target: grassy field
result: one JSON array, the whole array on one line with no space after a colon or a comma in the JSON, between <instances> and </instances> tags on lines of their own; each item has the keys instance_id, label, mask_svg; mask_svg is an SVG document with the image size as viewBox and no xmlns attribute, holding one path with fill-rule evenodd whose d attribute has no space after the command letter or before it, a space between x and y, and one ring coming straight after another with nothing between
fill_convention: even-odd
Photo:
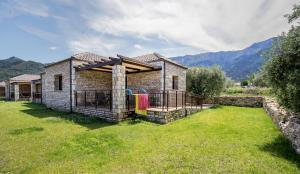
<instances>
[{"instance_id":1,"label":"grassy field","mask_svg":"<svg viewBox=\"0 0 300 174\"><path fill-rule=\"evenodd\" d=\"M0 102L0 173L270 173L274 174L291 173L300 173L300 157L295 154L290 145L282 136L262 109L253 108L227 107L223 106L198 113L186 118L167 125L160 125L143 121L125 121L119 124L108 124L96 120L72 119L77 115L51 111L40 105L21 102Z\"/></svg>"}]
</instances>

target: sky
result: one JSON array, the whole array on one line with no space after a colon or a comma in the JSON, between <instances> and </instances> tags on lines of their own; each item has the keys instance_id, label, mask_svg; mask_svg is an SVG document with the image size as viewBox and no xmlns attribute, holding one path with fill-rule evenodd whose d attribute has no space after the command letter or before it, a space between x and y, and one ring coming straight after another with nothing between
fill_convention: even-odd
<instances>
[{"instance_id":1,"label":"sky","mask_svg":"<svg viewBox=\"0 0 300 174\"><path fill-rule=\"evenodd\" d=\"M299 2L295 0L146 0L48 0L0 0L0 60L13 56L28 60L32 60L44 63L51 62L67 58L74 54L82 52L91 52L106 56L114 56L121 54L129 57L156 52L168 57L215 51L236 50L245 48L253 43L265 40L279 35L290 28L284 15L291 12L292 6Z\"/></svg>"}]
</instances>

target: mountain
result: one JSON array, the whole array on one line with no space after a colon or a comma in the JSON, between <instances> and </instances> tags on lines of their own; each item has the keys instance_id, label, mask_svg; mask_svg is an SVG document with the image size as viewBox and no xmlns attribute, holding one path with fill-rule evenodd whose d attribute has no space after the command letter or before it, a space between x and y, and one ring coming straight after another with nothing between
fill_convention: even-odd
<instances>
[{"instance_id":1,"label":"mountain","mask_svg":"<svg viewBox=\"0 0 300 174\"><path fill-rule=\"evenodd\" d=\"M10 57L10 58L2 60L0 60L0 81L8 79L8 78L16 76L22 74L38 74L42 72L44 68L44 65L40 63L32 61L25 61L19 58L15 57Z\"/></svg>"},{"instance_id":2,"label":"mountain","mask_svg":"<svg viewBox=\"0 0 300 174\"><path fill-rule=\"evenodd\" d=\"M238 81L246 79L252 74L256 72L263 65L265 61L262 55L264 51L268 50L271 46L273 42L274 38L272 38L261 42L255 43L248 47L242 50L232 51L209 52L200 54L192 55L188 55L170 58L176 62L188 66L188 67L203 66L209 67L214 65L218 65L225 71L227 76L231 77L233 79Z\"/></svg>"}]
</instances>

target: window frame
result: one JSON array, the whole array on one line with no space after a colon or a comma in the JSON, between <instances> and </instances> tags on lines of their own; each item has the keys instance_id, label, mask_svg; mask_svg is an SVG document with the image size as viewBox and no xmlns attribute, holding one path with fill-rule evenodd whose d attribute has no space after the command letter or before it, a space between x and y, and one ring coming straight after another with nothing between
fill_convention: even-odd
<instances>
[{"instance_id":1,"label":"window frame","mask_svg":"<svg viewBox=\"0 0 300 174\"><path fill-rule=\"evenodd\" d=\"M179 88L179 76L177 76L173 75L172 78L172 89L174 90L178 90Z\"/></svg>"},{"instance_id":2,"label":"window frame","mask_svg":"<svg viewBox=\"0 0 300 174\"><path fill-rule=\"evenodd\" d=\"M54 91L63 91L63 78L62 74L58 74L54 75Z\"/></svg>"}]
</instances>

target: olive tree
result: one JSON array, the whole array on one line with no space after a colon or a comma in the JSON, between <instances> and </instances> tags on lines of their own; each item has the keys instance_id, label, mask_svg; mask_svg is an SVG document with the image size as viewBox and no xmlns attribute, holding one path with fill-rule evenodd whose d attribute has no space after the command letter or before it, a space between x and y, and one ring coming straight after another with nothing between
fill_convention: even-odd
<instances>
[{"instance_id":1,"label":"olive tree","mask_svg":"<svg viewBox=\"0 0 300 174\"><path fill-rule=\"evenodd\" d=\"M268 83L272 88L279 102L284 106L294 111L299 112L300 110L300 26L292 26L288 33L284 34L278 38L273 46L270 57L265 66L265 70ZM292 15L287 15L289 22L293 22L299 19L300 15L300 5L295 5L293 11Z\"/></svg>"},{"instance_id":2,"label":"olive tree","mask_svg":"<svg viewBox=\"0 0 300 174\"><path fill-rule=\"evenodd\" d=\"M220 94L224 88L226 79L225 76L224 72L218 67L207 68L205 67L196 67L189 69L187 73L187 89L188 91L201 96L204 98L212 97L215 96L220 95Z\"/></svg>"}]
</instances>

